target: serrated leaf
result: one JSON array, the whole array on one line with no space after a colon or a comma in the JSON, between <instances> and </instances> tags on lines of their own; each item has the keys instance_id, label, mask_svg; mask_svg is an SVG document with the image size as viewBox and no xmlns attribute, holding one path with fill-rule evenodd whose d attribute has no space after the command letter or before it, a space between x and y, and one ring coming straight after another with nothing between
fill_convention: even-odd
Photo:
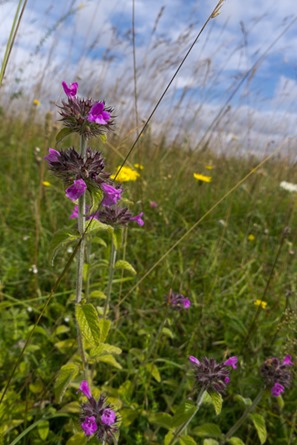
<instances>
[{"instance_id":1,"label":"serrated leaf","mask_svg":"<svg viewBox=\"0 0 297 445\"><path fill-rule=\"evenodd\" d=\"M51 241L49 249L49 260L51 264L52 266L53 264L56 256L61 249L64 248L75 241L79 240L79 235L74 235L63 229L55 233Z\"/></svg>"},{"instance_id":2,"label":"serrated leaf","mask_svg":"<svg viewBox=\"0 0 297 445\"><path fill-rule=\"evenodd\" d=\"M115 346L107 344L108 343L101 343L98 347L94 348L91 349L90 354L93 358L94 357L100 356L108 354L112 355L114 354L118 355L122 353L122 350L119 348Z\"/></svg>"},{"instance_id":3,"label":"serrated leaf","mask_svg":"<svg viewBox=\"0 0 297 445\"><path fill-rule=\"evenodd\" d=\"M182 445L197 445L196 441L193 438L189 436L183 436L179 439L179 443Z\"/></svg>"},{"instance_id":4,"label":"serrated leaf","mask_svg":"<svg viewBox=\"0 0 297 445\"><path fill-rule=\"evenodd\" d=\"M100 336L100 341L103 342L105 341L108 335L111 325L111 321L106 319L103 319L103 318L99 320Z\"/></svg>"},{"instance_id":5,"label":"serrated leaf","mask_svg":"<svg viewBox=\"0 0 297 445\"><path fill-rule=\"evenodd\" d=\"M46 420L42 420L38 423L37 428L37 429L39 436L42 440L46 440L49 433L49 422Z\"/></svg>"},{"instance_id":6,"label":"serrated leaf","mask_svg":"<svg viewBox=\"0 0 297 445\"><path fill-rule=\"evenodd\" d=\"M174 415L172 421L172 427L177 427L184 423L185 422L191 417L194 412L196 408L191 402L187 401L185 401L179 406Z\"/></svg>"},{"instance_id":7,"label":"serrated leaf","mask_svg":"<svg viewBox=\"0 0 297 445\"><path fill-rule=\"evenodd\" d=\"M136 271L132 265L128 262L124 260L118 260L115 264L115 269L120 269L128 271L133 275L136 275L137 272Z\"/></svg>"},{"instance_id":8,"label":"serrated leaf","mask_svg":"<svg viewBox=\"0 0 297 445\"><path fill-rule=\"evenodd\" d=\"M101 332L99 319L98 314L94 306L88 303L88 304L76 304L76 318L81 332L84 337L89 343L91 346L96 347L100 344Z\"/></svg>"},{"instance_id":9,"label":"serrated leaf","mask_svg":"<svg viewBox=\"0 0 297 445\"><path fill-rule=\"evenodd\" d=\"M149 422L155 425L165 428L169 430L171 428L172 420L172 416L166 413L151 413L148 418Z\"/></svg>"},{"instance_id":10,"label":"serrated leaf","mask_svg":"<svg viewBox=\"0 0 297 445\"><path fill-rule=\"evenodd\" d=\"M61 367L60 371L58 373L55 384L55 397L59 404L60 403L66 390L71 382L75 379L79 372L79 367L73 363L69 363Z\"/></svg>"},{"instance_id":11,"label":"serrated leaf","mask_svg":"<svg viewBox=\"0 0 297 445\"><path fill-rule=\"evenodd\" d=\"M162 333L168 337L172 339L174 338L174 334L173 333L169 328L165 327L162 328Z\"/></svg>"},{"instance_id":12,"label":"serrated leaf","mask_svg":"<svg viewBox=\"0 0 297 445\"><path fill-rule=\"evenodd\" d=\"M88 439L88 437L86 437L84 433L80 432L79 432L72 436L66 443L66 445L84 445L87 443Z\"/></svg>"},{"instance_id":13,"label":"serrated leaf","mask_svg":"<svg viewBox=\"0 0 297 445\"><path fill-rule=\"evenodd\" d=\"M74 132L69 128L64 128L60 130L56 136L56 144L58 144L60 142L66 137L72 133Z\"/></svg>"},{"instance_id":14,"label":"serrated leaf","mask_svg":"<svg viewBox=\"0 0 297 445\"><path fill-rule=\"evenodd\" d=\"M98 361L101 362L108 364L109 364L114 367L118 369L122 369L122 367L116 360L112 355L102 355L104 356L100 356Z\"/></svg>"},{"instance_id":15,"label":"serrated leaf","mask_svg":"<svg viewBox=\"0 0 297 445\"><path fill-rule=\"evenodd\" d=\"M204 439L203 444L204 445L219 445L219 442L213 439Z\"/></svg>"},{"instance_id":16,"label":"serrated leaf","mask_svg":"<svg viewBox=\"0 0 297 445\"><path fill-rule=\"evenodd\" d=\"M212 400L212 403L214 407L217 416L218 415L220 414L222 409L223 399L221 394L216 392L210 392L210 396Z\"/></svg>"},{"instance_id":17,"label":"serrated leaf","mask_svg":"<svg viewBox=\"0 0 297 445\"><path fill-rule=\"evenodd\" d=\"M155 380L159 383L161 382L161 377L158 369L156 365L152 363L149 363L145 365L145 367L152 376L153 376Z\"/></svg>"},{"instance_id":18,"label":"serrated leaf","mask_svg":"<svg viewBox=\"0 0 297 445\"><path fill-rule=\"evenodd\" d=\"M210 423L206 423L197 427L193 430L193 434L195 434L199 436L200 437L209 437L220 438L222 435L222 433L218 425Z\"/></svg>"},{"instance_id":19,"label":"serrated leaf","mask_svg":"<svg viewBox=\"0 0 297 445\"><path fill-rule=\"evenodd\" d=\"M164 439L164 445L169 445L171 442L174 436L174 435L173 431L169 431L166 435Z\"/></svg>"},{"instance_id":20,"label":"serrated leaf","mask_svg":"<svg viewBox=\"0 0 297 445\"><path fill-rule=\"evenodd\" d=\"M228 442L229 444L234 445L245 445L245 444L240 438L236 437L233 437L229 439Z\"/></svg>"},{"instance_id":21,"label":"serrated leaf","mask_svg":"<svg viewBox=\"0 0 297 445\"><path fill-rule=\"evenodd\" d=\"M251 418L254 425L256 429L261 445L262 445L266 442L267 438L267 432L266 427L265 420L263 416L259 414L250 414L250 418Z\"/></svg>"}]
</instances>

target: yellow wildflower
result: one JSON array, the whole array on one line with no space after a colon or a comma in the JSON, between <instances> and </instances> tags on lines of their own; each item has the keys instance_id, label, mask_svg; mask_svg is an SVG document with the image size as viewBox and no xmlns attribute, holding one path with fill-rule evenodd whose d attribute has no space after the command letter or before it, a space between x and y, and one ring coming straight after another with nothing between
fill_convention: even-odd
<instances>
[{"instance_id":1,"label":"yellow wildflower","mask_svg":"<svg viewBox=\"0 0 297 445\"><path fill-rule=\"evenodd\" d=\"M42 184L42 185L46 187L50 187L51 185L51 183L47 181L43 181Z\"/></svg>"},{"instance_id":2,"label":"yellow wildflower","mask_svg":"<svg viewBox=\"0 0 297 445\"><path fill-rule=\"evenodd\" d=\"M205 165L205 168L208 170L212 170L214 167L215 166L208 164L210 165Z\"/></svg>"},{"instance_id":3,"label":"yellow wildflower","mask_svg":"<svg viewBox=\"0 0 297 445\"><path fill-rule=\"evenodd\" d=\"M140 175L138 172L127 166L123 166L122 168L119 166L118 166L115 174L111 175L111 179L115 179L116 181L121 182L136 181Z\"/></svg>"},{"instance_id":4,"label":"yellow wildflower","mask_svg":"<svg viewBox=\"0 0 297 445\"><path fill-rule=\"evenodd\" d=\"M248 240L252 242L253 241L255 240L255 236L253 234L249 234L248 236Z\"/></svg>"},{"instance_id":5,"label":"yellow wildflower","mask_svg":"<svg viewBox=\"0 0 297 445\"><path fill-rule=\"evenodd\" d=\"M206 176L198 173L194 173L193 175L195 179L196 179L203 182L208 182L208 183L212 181L212 177L210 176Z\"/></svg>"},{"instance_id":6,"label":"yellow wildflower","mask_svg":"<svg viewBox=\"0 0 297 445\"><path fill-rule=\"evenodd\" d=\"M258 299L254 301L254 305L259 306L261 306L262 309L265 309L267 305L267 302L259 299Z\"/></svg>"},{"instance_id":7,"label":"yellow wildflower","mask_svg":"<svg viewBox=\"0 0 297 445\"><path fill-rule=\"evenodd\" d=\"M41 105L41 103L38 99L34 99L33 101L33 105L37 107Z\"/></svg>"},{"instance_id":8,"label":"yellow wildflower","mask_svg":"<svg viewBox=\"0 0 297 445\"><path fill-rule=\"evenodd\" d=\"M143 170L144 168L144 166L142 164L136 163L135 162L134 167L140 170Z\"/></svg>"}]
</instances>

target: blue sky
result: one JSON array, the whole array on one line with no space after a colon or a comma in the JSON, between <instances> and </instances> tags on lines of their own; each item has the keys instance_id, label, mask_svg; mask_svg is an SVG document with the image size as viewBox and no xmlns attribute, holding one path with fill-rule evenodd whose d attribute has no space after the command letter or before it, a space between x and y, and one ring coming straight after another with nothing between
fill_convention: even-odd
<instances>
[{"instance_id":1,"label":"blue sky","mask_svg":"<svg viewBox=\"0 0 297 445\"><path fill-rule=\"evenodd\" d=\"M7 73L4 90L7 97L20 88L24 95L18 99L23 104L38 95L42 102L43 111L51 106L50 101L57 101L62 95L60 80L79 81L81 94L95 94L113 104L121 117L118 131L122 131L127 114L132 118L126 133L133 128L133 65L131 35L132 0L86 0L82 2L71 0L28 0L28 2ZM191 143L196 144L203 133L246 71L294 18L291 0L274 1L268 0L226 0L218 17L210 22L182 69L152 123L156 131L164 130L164 119L172 135L178 130L181 139L191 134ZM243 144L253 141L254 151L263 152L272 140L279 141L294 134L296 124L297 68L296 56L297 38L297 21L273 47L253 75L241 88L231 103L231 107L213 133L222 146ZM138 105L141 120L145 120L201 26L217 2L210 0L135 0L136 56L137 61ZM0 55L3 52L17 4L17 0L1 0L0 5L1 33L0 38Z\"/></svg>"}]
</instances>

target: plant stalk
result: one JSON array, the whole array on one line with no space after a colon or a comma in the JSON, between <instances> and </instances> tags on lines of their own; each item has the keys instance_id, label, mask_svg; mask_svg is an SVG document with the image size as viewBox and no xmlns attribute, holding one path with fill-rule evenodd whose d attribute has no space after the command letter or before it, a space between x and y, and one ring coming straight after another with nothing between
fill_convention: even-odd
<instances>
[{"instance_id":1,"label":"plant stalk","mask_svg":"<svg viewBox=\"0 0 297 445\"><path fill-rule=\"evenodd\" d=\"M109 272L107 288L106 295L105 305L104 307L103 318L105 318L108 309L111 296L112 282L113 281L114 269L116 258L117 251L113 241L111 243L110 259L109 264Z\"/></svg>"}]
</instances>

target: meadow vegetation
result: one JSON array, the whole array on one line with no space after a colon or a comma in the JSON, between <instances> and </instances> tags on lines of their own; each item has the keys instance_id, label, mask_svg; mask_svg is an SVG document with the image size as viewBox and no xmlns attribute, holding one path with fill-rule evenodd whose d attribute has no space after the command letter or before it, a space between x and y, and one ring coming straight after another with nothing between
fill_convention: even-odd
<instances>
[{"instance_id":1,"label":"meadow vegetation","mask_svg":"<svg viewBox=\"0 0 297 445\"><path fill-rule=\"evenodd\" d=\"M1 107L0 147L1 151L0 236L0 384L2 399L0 406L0 445L75 444L98 443L98 438L83 435L80 416L86 393L78 388L86 377L96 400L103 393L120 418L118 444L173 444L175 434L191 419L177 442L182 445L253 445L257 444L282 445L297 443L297 386L293 379L289 388L276 397L271 394L271 387L264 385L260 370L266 360L272 357L296 359L296 298L297 234L296 191L279 186L283 180L297 185L296 163L277 153L261 159L248 154L222 153L213 142L195 148L172 139L164 132L156 137L149 125L125 164L136 173L123 183L123 201L134 215L144 212L144 226L132 225L114 231L95 226L86 236L87 245L83 279L84 294L81 306L90 305L96 309L99 320L110 321L110 325L101 325L98 345L87 346L95 339L81 326L87 352L88 366L86 370L78 352L75 290L76 260L69 261L78 242L77 221L70 218L73 208L59 179L49 172L45 158L49 148L79 147L79 136L71 133L56 145L56 135L62 127L55 113L41 111L37 103L30 103L25 115L10 112ZM230 371L230 381L222 396L214 390L205 395L198 413L192 418L199 388L189 356L213 358L220 363L235 355L238 359L237 368ZM122 138L117 129L105 138L93 139L87 144L103 153L107 171L114 174L133 143L133 134ZM175 307L169 302L173 292L190 299L191 307ZM111 277L110 260L112 243L116 243L118 264ZM232 436L225 436L245 412L245 417ZM109 307L105 307L107 289L112 291Z\"/></svg>"}]
</instances>

